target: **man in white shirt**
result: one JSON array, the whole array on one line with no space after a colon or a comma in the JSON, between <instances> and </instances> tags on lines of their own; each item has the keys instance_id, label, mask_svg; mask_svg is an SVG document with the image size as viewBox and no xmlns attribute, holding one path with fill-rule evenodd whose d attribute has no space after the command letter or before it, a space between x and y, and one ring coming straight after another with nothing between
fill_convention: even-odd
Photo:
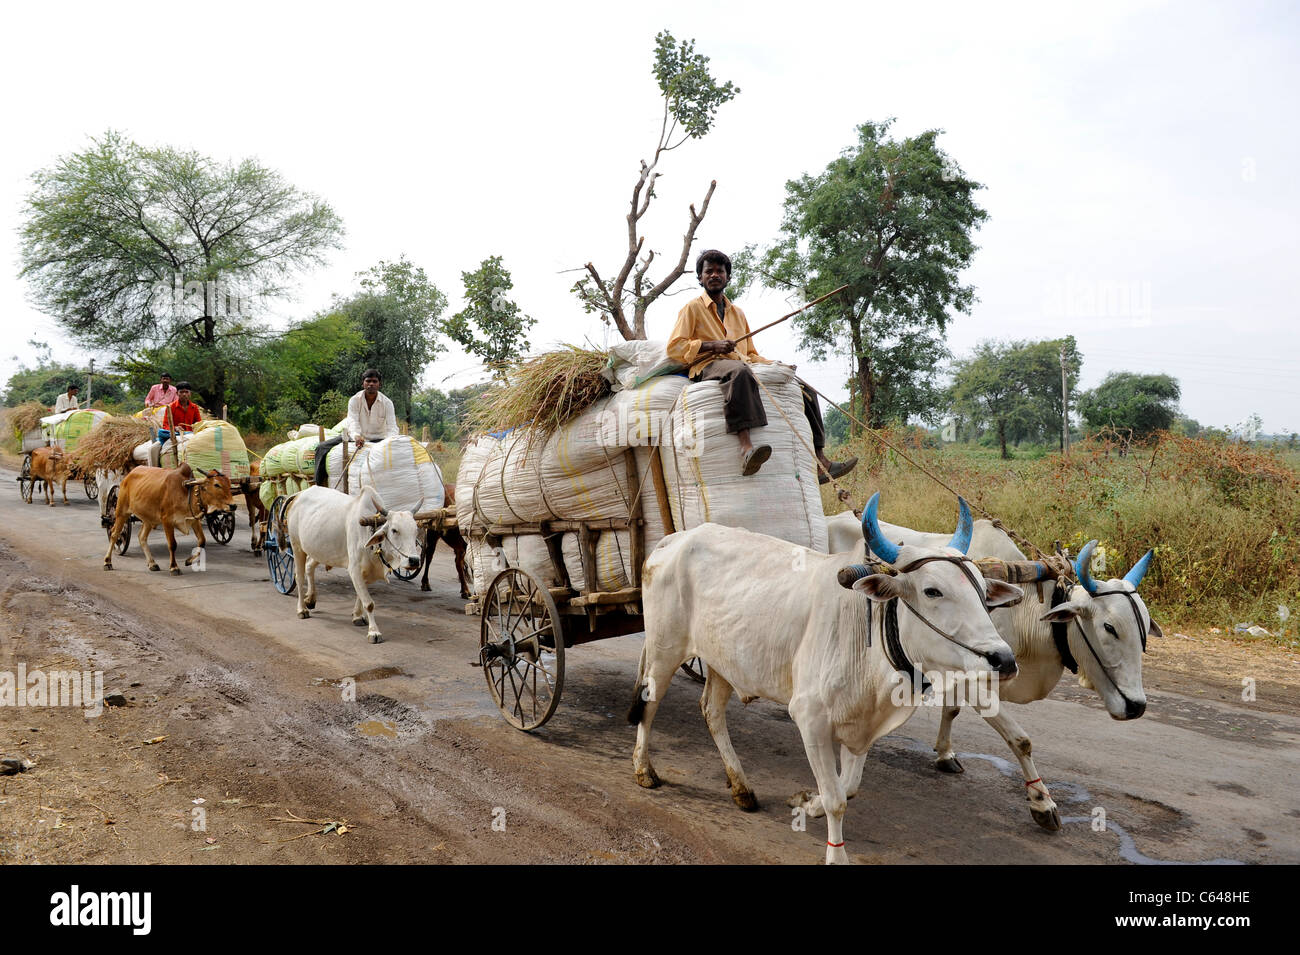
<instances>
[{"instance_id":1,"label":"man in white shirt","mask_svg":"<svg viewBox=\"0 0 1300 955\"><path fill-rule=\"evenodd\" d=\"M393 402L379 390L381 382L380 373L371 367L363 372L363 389L351 398L348 405L347 428L359 449L366 441L376 441L399 434Z\"/></svg>"},{"instance_id":2,"label":"man in white shirt","mask_svg":"<svg viewBox=\"0 0 1300 955\"><path fill-rule=\"evenodd\" d=\"M79 386L75 384L69 384L66 393L62 394L57 397L54 412L57 414L73 410L79 410L79 403L78 396Z\"/></svg>"}]
</instances>

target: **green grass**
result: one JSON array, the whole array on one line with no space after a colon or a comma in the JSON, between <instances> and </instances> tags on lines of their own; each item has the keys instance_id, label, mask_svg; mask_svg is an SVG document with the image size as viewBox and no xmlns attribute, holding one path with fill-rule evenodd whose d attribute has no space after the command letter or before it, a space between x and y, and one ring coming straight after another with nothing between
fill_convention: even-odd
<instances>
[{"instance_id":1,"label":"green grass","mask_svg":"<svg viewBox=\"0 0 1300 955\"><path fill-rule=\"evenodd\" d=\"M1047 551L1058 540L1074 552L1094 537L1106 548L1106 577L1122 576L1149 547L1157 554L1141 592L1160 620L1175 625L1232 627L1240 622L1257 623L1271 631L1283 645L1300 647L1300 455L1168 436L1121 457L1089 442L1075 448L1067 459L1054 452L1002 461L996 449L969 447L921 448L909 432L891 432L888 438L956 490ZM870 438L827 450L833 459L857 453L864 462L841 483L850 491L853 506L859 508L875 490L882 493L881 519L924 530L946 530L955 525L956 503L947 491L891 450L881 453L879 443ZM822 496L828 514L844 509L827 485ZM1298 615L1283 623L1279 618L1279 605Z\"/></svg>"}]
</instances>

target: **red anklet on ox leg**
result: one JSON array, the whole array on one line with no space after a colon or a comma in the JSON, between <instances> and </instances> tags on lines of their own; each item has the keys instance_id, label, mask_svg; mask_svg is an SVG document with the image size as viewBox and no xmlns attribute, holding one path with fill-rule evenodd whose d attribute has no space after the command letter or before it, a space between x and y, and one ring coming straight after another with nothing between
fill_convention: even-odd
<instances>
[{"instance_id":1,"label":"red anklet on ox leg","mask_svg":"<svg viewBox=\"0 0 1300 955\"><path fill-rule=\"evenodd\" d=\"M839 848L844 846L845 844L844 842L836 843L832 843L827 840L827 846L833 848Z\"/></svg>"}]
</instances>

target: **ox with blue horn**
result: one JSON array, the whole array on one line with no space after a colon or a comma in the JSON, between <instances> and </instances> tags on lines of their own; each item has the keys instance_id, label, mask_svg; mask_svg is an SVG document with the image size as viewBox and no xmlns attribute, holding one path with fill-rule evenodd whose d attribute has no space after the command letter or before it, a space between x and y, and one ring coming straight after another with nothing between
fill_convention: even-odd
<instances>
[{"instance_id":1,"label":"ox with blue horn","mask_svg":"<svg viewBox=\"0 0 1300 955\"><path fill-rule=\"evenodd\" d=\"M1014 652L1021 672L1013 682L999 686L1000 700L1026 704L1046 698L1067 669L1077 674L1080 686L1097 692L1113 720L1126 721L1143 716L1146 705L1141 666L1148 635L1163 636L1137 591L1153 560L1153 551L1147 551L1121 579L1095 581L1090 571L1099 542L1090 540L1071 563L1060 555L1030 562L1006 533L987 520L976 521L968 552L985 576L1027 586L1025 600L1017 606L993 610L992 616L997 629ZM980 714L1003 736L1021 766L1032 817L1047 830L1060 829L1059 812L1032 760L1032 742L1004 707L992 715ZM884 559L873 538L885 552L896 552L901 543L940 547L946 536L876 521L874 531L864 517L862 527L871 552ZM833 548L855 556L862 554L858 519L848 511L827 520ZM951 725L961 707L945 707L935 745L937 769L950 773L963 772L951 742ZM849 754L842 762L841 781L846 793L856 793L864 764ZM820 811L816 798L801 792L790 803Z\"/></svg>"},{"instance_id":2,"label":"ox with blue horn","mask_svg":"<svg viewBox=\"0 0 1300 955\"><path fill-rule=\"evenodd\" d=\"M854 557L793 547L789 542L738 528L708 523L664 538L646 560L643 581L645 646L629 720L639 727L632 762L638 784L651 789L661 784L648 754L654 716L679 664L698 656L709 667L701 710L725 765L735 803L747 812L759 808L727 732L725 709L734 692L746 701L762 697L785 705L799 730L827 810L826 862L847 862L843 832L845 801L836 772L836 743L863 759L875 741L898 728L925 702L920 674L987 687L1016 675L1016 660L990 619L988 608L1012 604L1024 596L1019 586L983 577L962 550L970 543L971 521L965 505L957 533L942 546L880 545L893 564L892 574L851 567ZM863 534L885 542L876 521L878 496L869 501ZM719 573L719 569L744 565L744 574Z\"/></svg>"}]
</instances>

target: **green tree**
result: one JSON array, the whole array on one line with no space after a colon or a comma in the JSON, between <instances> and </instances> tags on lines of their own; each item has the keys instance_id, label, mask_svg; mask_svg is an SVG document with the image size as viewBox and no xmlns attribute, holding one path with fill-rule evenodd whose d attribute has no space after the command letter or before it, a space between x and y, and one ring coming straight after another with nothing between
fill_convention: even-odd
<instances>
[{"instance_id":1,"label":"green tree","mask_svg":"<svg viewBox=\"0 0 1300 955\"><path fill-rule=\"evenodd\" d=\"M339 310L348 316L367 342L364 358L355 364L348 394L360 387L360 375L365 367L374 367L381 372L384 393L393 400L399 415L411 426L412 397L425 366L446 347L437 340L442 327L441 317L448 300L428 278L423 269L415 266L404 257L396 262L381 262L359 275L362 292L342 304Z\"/></svg>"},{"instance_id":2,"label":"green tree","mask_svg":"<svg viewBox=\"0 0 1300 955\"><path fill-rule=\"evenodd\" d=\"M951 393L955 412L977 428L989 427L996 433L1002 458L1011 458L1007 446L1008 434L1023 426L1032 416L1032 403L1027 385L1017 365L1016 345L982 342L971 356L955 363Z\"/></svg>"},{"instance_id":3,"label":"green tree","mask_svg":"<svg viewBox=\"0 0 1300 955\"><path fill-rule=\"evenodd\" d=\"M886 136L893 120L859 126L857 144L847 149L822 172L787 182L781 236L758 260L758 271L764 285L796 291L807 301L847 284L848 290L794 319L806 347L819 359L847 348L852 365L851 394L872 427L914 415L933 420L939 391L935 383L939 359L947 354L941 339L953 312L969 312L975 298L973 287L960 285L959 278L976 250L971 234L988 216L972 199L981 185L965 176L958 165L937 146L938 129L897 141Z\"/></svg>"},{"instance_id":4,"label":"green tree","mask_svg":"<svg viewBox=\"0 0 1300 955\"><path fill-rule=\"evenodd\" d=\"M512 276L499 255L484 260L475 272L462 272L466 306L445 323L445 332L472 354L479 356L500 376L504 362L520 357L529 346L526 332L536 322L506 296L513 288Z\"/></svg>"},{"instance_id":5,"label":"green tree","mask_svg":"<svg viewBox=\"0 0 1300 955\"><path fill-rule=\"evenodd\" d=\"M212 370L209 403L218 408L226 399L227 370L234 357L218 347L223 340L247 331L257 299L284 293L287 278L296 271L322 263L325 250L339 246L343 229L340 219L326 203L289 185L279 174L249 159L223 164L201 155L168 147L145 148L111 130L83 151L60 157L52 166L35 172L20 231L22 270L37 304L82 343L128 351L185 341L203 349Z\"/></svg>"},{"instance_id":6,"label":"green tree","mask_svg":"<svg viewBox=\"0 0 1300 955\"><path fill-rule=\"evenodd\" d=\"M709 58L694 51L694 40L678 42L667 30L656 35L653 72L664 103L660 134L651 162L641 161L640 174L632 190L627 220L627 245L621 265L612 279L603 279L591 261L585 265L587 273L572 289L587 312L597 314L608 324L613 325L626 340L645 339L645 311L684 274L696 230L704 218L717 183L712 181L698 211L693 203L678 260L659 280L647 277L655 256L654 250L643 250L646 238L637 231L654 197L661 156L690 140L702 138L712 129L718 108L740 92L730 81L719 84L708 71Z\"/></svg>"},{"instance_id":7,"label":"green tree","mask_svg":"<svg viewBox=\"0 0 1300 955\"><path fill-rule=\"evenodd\" d=\"M1180 396L1180 388L1176 379L1166 374L1143 374L1119 371L1110 373L1099 387L1079 395L1078 408L1089 428L1096 429L1108 426L1123 429L1132 429L1135 438L1143 437L1156 431L1169 429L1177 415L1177 402Z\"/></svg>"}]
</instances>

